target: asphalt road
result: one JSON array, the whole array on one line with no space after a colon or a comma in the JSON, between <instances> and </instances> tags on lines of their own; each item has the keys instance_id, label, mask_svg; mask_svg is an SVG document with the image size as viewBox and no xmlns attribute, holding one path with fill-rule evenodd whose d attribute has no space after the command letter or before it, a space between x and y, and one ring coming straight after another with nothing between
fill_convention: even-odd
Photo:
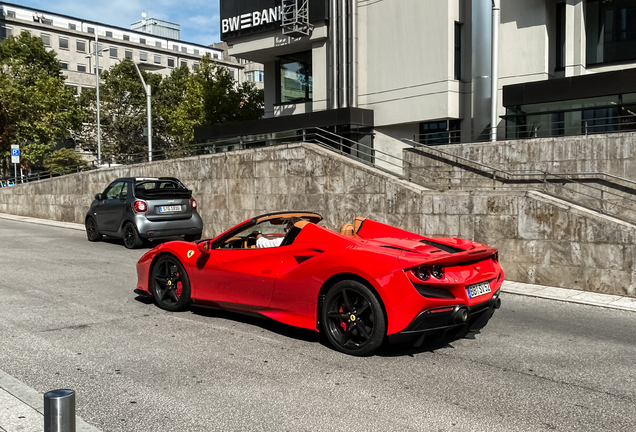
<instances>
[{"instance_id":1,"label":"asphalt road","mask_svg":"<svg viewBox=\"0 0 636 432\"><path fill-rule=\"evenodd\" d=\"M372 358L354 358L331 350L317 334L250 317L203 309L171 314L137 298L133 291L136 282L135 263L145 250L129 251L119 242L88 243L83 232L0 219L0 369L40 392L66 387L77 391L77 415L103 431L464 431L632 431L636 420L636 313L534 298L503 293L501 308L480 334L446 344L419 348L388 347Z\"/></svg>"}]
</instances>

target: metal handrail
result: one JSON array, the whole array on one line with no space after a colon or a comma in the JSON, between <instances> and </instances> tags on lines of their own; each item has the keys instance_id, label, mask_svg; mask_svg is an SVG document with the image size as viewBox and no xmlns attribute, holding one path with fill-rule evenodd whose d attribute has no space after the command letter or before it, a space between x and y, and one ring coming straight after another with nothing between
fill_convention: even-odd
<instances>
[{"instance_id":1,"label":"metal handrail","mask_svg":"<svg viewBox=\"0 0 636 432\"><path fill-rule=\"evenodd\" d=\"M601 201L601 207L599 211L605 214L608 214L603 205L606 200L603 195L607 194L612 195L622 200L626 200L636 203L636 199L634 199L578 181L572 177L572 173L552 173L547 171L535 170L527 170L522 173L516 172L512 172L475 161L461 156L446 152L435 147L420 144L408 139L401 140L412 145L416 149L422 149L434 151L445 155L450 159L455 159L455 163L458 164L458 160L462 160L470 164L481 167L483 171L492 173L494 180L503 183L505 179L511 181L513 177L527 177L532 174L540 174L544 178L536 179L538 183L546 183L548 179L547 176L552 176L566 183L573 183L586 188L595 190L601 193L601 199L581 191L568 190L579 194L595 201ZM622 180L632 184L636 184L634 181L620 177L605 173L600 173L606 176ZM613 206L626 210L633 213L634 209L618 204L612 203ZM631 189L631 194L636 195L636 188L630 187L626 187ZM579 203L574 204L583 205Z\"/></svg>"}]
</instances>

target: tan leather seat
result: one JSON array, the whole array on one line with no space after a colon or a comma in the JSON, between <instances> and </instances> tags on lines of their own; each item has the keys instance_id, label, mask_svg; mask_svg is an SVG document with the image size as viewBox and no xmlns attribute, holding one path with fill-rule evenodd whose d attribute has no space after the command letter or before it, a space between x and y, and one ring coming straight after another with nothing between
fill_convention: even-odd
<instances>
[{"instance_id":1,"label":"tan leather seat","mask_svg":"<svg viewBox=\"0 0 636 432\"><path fill-rule=\"evenodd\" d=\"M354 232L354 228L353 224L349 223L345 223L340 229L340 234L347 236L351 236L352 237Z\"/></svg>"},{"instance_id":2,"label":"tan leather seat","mask_svg":"<svg viewBox=\"0 0 636 432\"><path fill-rule=\"evenodd\" d=\"M354 234L358 234L359 231L363 223L366 219L367 218L360 217L356 217L354 223Z\"/></svg>"}]
</instances>

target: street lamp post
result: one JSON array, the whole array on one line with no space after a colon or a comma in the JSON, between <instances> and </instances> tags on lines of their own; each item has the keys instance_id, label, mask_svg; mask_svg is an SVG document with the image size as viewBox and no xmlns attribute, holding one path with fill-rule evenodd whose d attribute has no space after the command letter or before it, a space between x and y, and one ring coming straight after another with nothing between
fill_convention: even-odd
<instances>
[{"instance_id":1,"label":"street lamp post","mask_svg":"<svg viewBox=\"0 0 636 432\"><path fill-rule=\"evenodd\" d=\"M108 50L110 48L105 48L99 51L98 38L98 29L96 26L95 31L95 47L94 52L84 57L89 58L95 55L96 81L96 90L97 124L98 157L98 167L102 166L101 165L101 133L100 110L99 81L100 77L99 68L99 54Z\"/></svg>"},{"instance_id":2,"label":"street lamp post","mask_svg":"<svg viewBox=\"0 0 636 432\"><path fill-rule=\"evenodd\" d=\"M148 140L148 161L152 163L152 134L151 99L151 88L150 84L146 84L144 79L137 64L138 63L134 63L136 69L138 73L147 97L147 118Z\"/></svg>"}]
</instances>

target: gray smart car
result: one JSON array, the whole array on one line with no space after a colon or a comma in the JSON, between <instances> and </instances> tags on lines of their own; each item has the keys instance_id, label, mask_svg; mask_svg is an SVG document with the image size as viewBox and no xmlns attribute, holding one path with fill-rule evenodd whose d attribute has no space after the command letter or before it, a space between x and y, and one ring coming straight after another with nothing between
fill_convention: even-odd
<instances>
[{"instance_id":1,"label":"gray smart car","mask_svg":"<svg viewBox=\"0 0 636 432\"><path fill-rule=\"evenodd\" d=\"M192 191L186 188L178 179L169 177L149 178L138 178L131 177L114 180L102 193L97 193L85 217L85 225L88 240L92 242L98 241L105 235L124 239L125 248L133 249L142 245L144 241L177 236L184 236L185 241L195 241L201 239L202 229L202 220L198 213L196 200L192 196Z\"/></svg>"}]
</instances>

